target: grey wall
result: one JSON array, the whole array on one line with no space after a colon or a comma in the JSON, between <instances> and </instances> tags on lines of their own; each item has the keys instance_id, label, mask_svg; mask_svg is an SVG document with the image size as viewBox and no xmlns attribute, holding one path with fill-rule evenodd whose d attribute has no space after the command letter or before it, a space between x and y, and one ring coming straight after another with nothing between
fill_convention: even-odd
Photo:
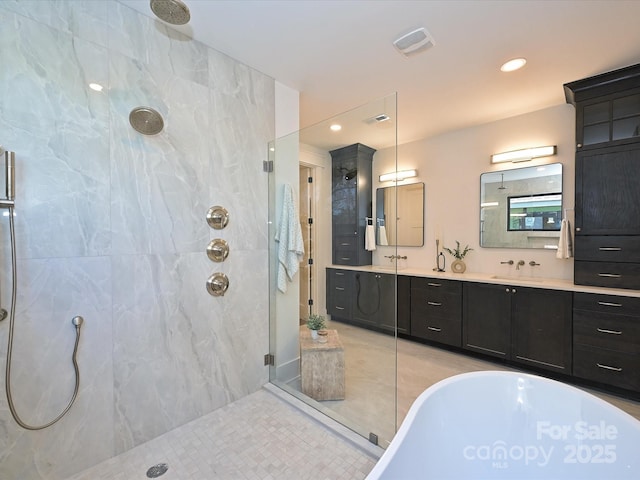
<instances>
[{"instance_id":1,"label":"grey wall","mask_svg":"<svg viewBox=\"0 0 640 480\"><path fill-rule=\"evenodd\" d=\"M71 396L74 378L70 359L74 338L71 317L81 314L86 320L79 351L82 382L77 402L64 419L44 432L23 431L11 420L2 388L0 400L0 479L61 479L156 436L258 389L269 377L261 359L268 349L267 175L261 171L268 141L274 138L274 80L113 1L1 1L0 8L0 144L16 152L17 175L16 224L19 278L12 383L16 406L26 422L41 423L58 414ZM164 114L165 130L156 137L141 136L128 125L129 110L140 105L152 106ZM7 309L10 296L8 218L0 215L0 284L2 305ZM214 298L206 294L205 281L213 271L224 271L232 282L226 297ZM225 264L212 264L204 253L208 241L218 236L228 241L232 251ZM210 230L204 219L208 207L217 204L231 211L230 225L223 231ZM9 325L0 323L0 351L3 366ZM90 81L106 86L100 94L88 88Z\"/></svg>"}]
</instances>

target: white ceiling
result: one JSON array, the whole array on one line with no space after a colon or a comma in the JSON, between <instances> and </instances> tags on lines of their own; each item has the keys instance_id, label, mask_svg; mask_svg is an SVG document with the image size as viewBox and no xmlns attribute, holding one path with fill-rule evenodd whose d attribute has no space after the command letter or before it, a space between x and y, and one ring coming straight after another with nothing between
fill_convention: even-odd
<instances>
[{"instance_id":1,"label":"white ceiling","mask_svg":"<svg viewBox=\"0 0 640 480\"><path fill-rule=\"evenodd\" d=\"M261 0L184 0L191 12L190 24L176 29L274 78L281 83L300 91L300 126L305 127L394 92L398 92L398 142L402 143L465 127L489 122L565 103L562 84L640 62L640 0L527 1L505 0L437 1ZM418 27L426 27L436 41L433 48L409 58L400 55L391 44L393 40ZM499 67L506 60L522 56L529 61L523 69L509 74L500 72ZM126 4L152 17L148 0L120 0Z\"/></svg>"}]
</instances>

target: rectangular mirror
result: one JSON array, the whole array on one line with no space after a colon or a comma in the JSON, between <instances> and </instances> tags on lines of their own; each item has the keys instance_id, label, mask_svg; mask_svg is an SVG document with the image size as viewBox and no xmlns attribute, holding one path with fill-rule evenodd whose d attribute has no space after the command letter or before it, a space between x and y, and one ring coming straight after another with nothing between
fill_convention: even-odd
<instances>
[{"instance_id":1,"label":"rectangular mirror","mask_svg":"<svg viewBox=\"0 0 640 480\"><path fill-rule=\"evenodd\" d=\"M410 184L378 188L376 192L376 237L378 245L411 246L423 246L424 242L424 183L414 183Z\"/></svg>"},{"instance_id":2,"label":"rectangular mirror","mask_svg":"<svg viewBox=\"0 0 640 480\"><path fill-rule=\"evenodd\" d=\"M485 247L557 249L562 213L562 163L551 164L483 173L480 177L480 246Z\"/></svg>"}]
</instances>

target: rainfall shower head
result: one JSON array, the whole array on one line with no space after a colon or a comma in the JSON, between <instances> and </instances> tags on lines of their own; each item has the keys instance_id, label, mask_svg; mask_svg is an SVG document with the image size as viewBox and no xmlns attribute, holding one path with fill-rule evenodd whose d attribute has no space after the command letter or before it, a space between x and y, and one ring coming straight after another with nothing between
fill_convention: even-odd
<instances>
[{"instance_id":1,"label":"rainfall shower head","mask_svg":"<svg viewBox=\"0 0 640 480\"><path fill-rule=\"evenodd\" d=\"M145 135L155 135L161 132L164 126L164 123L162 117L159 112L149 107L137 107L130 112L129 119L131 126L138 132Z\"/></svg>"},{"instance_id":2,"label":"rainfall shower head","mask_svg":"<svg viewBox=\"0 0 640 480\"><path fill-rule=\"evenodd\" d=\"M190 19L190 12L188 7L180 0L150 0L150 7L154 14L160 19L172 25L183 25L188 23Z\"/></svg>"}]
</instances>

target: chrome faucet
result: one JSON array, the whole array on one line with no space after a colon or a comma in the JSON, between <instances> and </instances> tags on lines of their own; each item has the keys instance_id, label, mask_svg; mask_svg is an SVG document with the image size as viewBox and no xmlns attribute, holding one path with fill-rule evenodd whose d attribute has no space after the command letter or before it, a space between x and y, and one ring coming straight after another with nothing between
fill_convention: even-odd
<instances>
[{"instance_id":1,"label":"chrome faucet","mask_svg":"<svg viewBox=\"0 0 640 480\"><path fill-rule=\"evenodd\" d=\"M524 266L525 265L525 261L523 260L519 260L521 261L518 261L516 268L516 270L519 270L520 268L520 266Z\"/></svg>"},{"instance_id":2,"label":"chrome faucet","mask_svg":"<svg viewBox=\"0 0 640 480\"><path fill-rule=\"evenodd\" d=\"M406 256L395 255L391 255L389 256L384 256L385 258L389 258L391 262L392 261L395 259L405 259L409 258L405 255Z\"/></svg>"}]
</instances>

